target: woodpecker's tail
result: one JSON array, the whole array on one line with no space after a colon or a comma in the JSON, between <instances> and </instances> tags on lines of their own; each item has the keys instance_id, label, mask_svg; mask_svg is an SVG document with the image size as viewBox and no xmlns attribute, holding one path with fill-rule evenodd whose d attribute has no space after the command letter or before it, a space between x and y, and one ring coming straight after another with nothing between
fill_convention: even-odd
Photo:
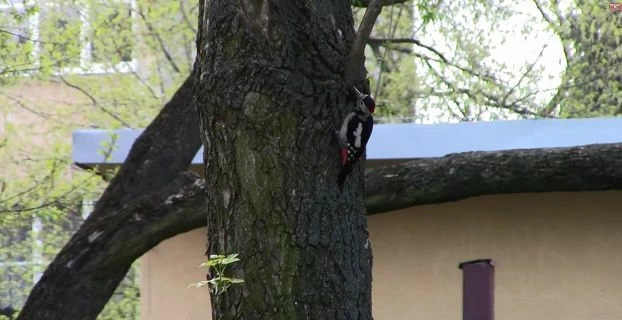
<instances>
[{"instance_id":1,"label":"woodpecker's tail","mask_svg":"<svg viewBox=\"0 0 622 320\"><path fill-rule=\"evenodd\" d=\"M343 186L345 182L346 179L350 173L352 171L353 167L352 165L347 165L343 167L342 168L339 173L337 179L337 183L340 190L341 191L343 190Z\"/></svg>"}]
</instances>

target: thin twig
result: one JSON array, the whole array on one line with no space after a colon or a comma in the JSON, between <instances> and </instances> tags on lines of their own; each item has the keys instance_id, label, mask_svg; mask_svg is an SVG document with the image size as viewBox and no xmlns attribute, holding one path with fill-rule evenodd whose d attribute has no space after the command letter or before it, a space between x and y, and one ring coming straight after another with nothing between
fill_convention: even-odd
<instances>
[{"instance_id":1,"label":"thin twig","mask_svg":"<svg viewBox=\"0 0 622 320\"><path fill-rule=\"evenodd\" d=\"M518 114L525 116L538 116L537 113L525 107L519 106L516 101L511 103L505 103L495 96L479 90L474 91L468 88L464 88L460 87L453 83L441 74L431 65L429 61L425 60L423 61L428 67L435 75L442 82L453 91L457 93L463 94L474 101L477 101L477 94L487 99L483 103L490 106L509 110Z\"/></svg>"},{"instance_id":2,"label":"thin twig","mask_svg":"<svg viewBox=\"0 0 622 320\"><path fill-rule=\"evenodd\" d=\"M1 95L14 102L22 108L36 115L45 119L49 119L50 115L49 113L45 113L34 109L28 106L23 102L17 98L5 93L1 91L0 90L0 95Z\"/></svg>"},{"instance_id":3,"label":"thin twig","mask_svg":"<svg viewBox=\"0 0 622 320\"><path fill-rule=\"evenodd\" d=\"M511 87L507 92L502 99L502 102L505 103L509 97L519 87L528 74L530 74L538 61L542 58L544 51L548 46L548 44L545 44L540 51L538 55L534 61L528 65L525 71L521 76L514 86Z\"/></svg>"},{"instance_id":4,"label":"thin twig","mask_svg":"<svg viewBox=\"0 0 622 320\"><path fill-rule=\"evenodd\" d=\"M369 7L373 0L356 0L352 1L352 6L357 7ZM380 6L386 6L404 3L411 1L409 0L384 0L380 1Z\"/></svg>"},{"instance_id":5,"label":"thin twig","mask_svg":"<svg viewBox=\"0 0 622 320\"><path fill-rule=\"evenodd\" d=\"M393 44L404 43L414 44L418 46L426 49L432 52L438 56L443 62L448 63L448 61L445 56L436 49L430 46L423 44L418 40L413 38L373 38L371 36L368 40L368 43L383 43L381 44L389 43Z\"/></svg>"},{"instance_id":6,"label":"thin twig","mask_svg":"<svg viewBox=\"0 0 622 320\"><path fill-rule=\"evenodd\" d=\"M79 91L89 98L94 106L97 107L105 113L116 120L125 127L131 127L129 123L126 122L117 115L110 111L106 108L98 104L97 100L88 92L84 89L76 85L69 82L61 75L57 77L66 85L74 89Z\"/></svg>"},{"instance_id":7,"label":"thin twig","mask_svg":"<svg viewBox=\"0 0 622 320\"><path fill-rule=\"evenodd\" d=\"M184 5L184 1L181 1L179 2L180 6L180 10L182 14L184 21L190 29L190 31L191 29L193 34L196 34L197 32L196 26L192 23L186 12Z\"/></svg>"},{"instance_id":8,"label":"thin twig","mask_svg":"<svg viewBox=\"0 0 622 320\"><path fill-rule=\"evenodd\" d=\"M164 42L159 33L158 33L142 11L143 10L137 10L138 15L142 18L148 30L156 39L165 58L169 63L173 70L177 73L181 73L181 69L177 65L172 56L166 47Z\"/></svg>"},{"instance_id":9,"label":"thin twig","mask_svg":"<svg viewBox=\"0 0 622 320\"><path fill-rule=\"evenodd\" d=\"M63 43L58 42L44 41L32 38L29 36L21 35L4 29L0 29L0 33L5 33L16 37L22 40L43 44L52 44L59 45Z\"/></svg>"}]
</instances>

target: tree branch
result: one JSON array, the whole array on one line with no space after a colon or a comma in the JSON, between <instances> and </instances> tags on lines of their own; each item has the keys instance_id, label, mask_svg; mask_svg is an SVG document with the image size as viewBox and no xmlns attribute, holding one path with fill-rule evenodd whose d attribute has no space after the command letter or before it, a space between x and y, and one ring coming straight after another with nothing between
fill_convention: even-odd
<instances>
[{"instance_id":1,"label":"tree branch","mask_svg":"<svg viewBox=\"0 0 622 320\"><path fill-rule=\"evenodd\" d=\"M531 73L537 62L542 58L544 51L548 46L548 44L545 44L540 51L538 55L534 60L533 62L527 65L526 69L522 74L518 81L508 90L501 100L502 104L506 104L508 99L516 90L526 78L529 73Z\"/></svg>"},{"instance_id":2,"label":"tree branch","mask_svg":"<svg viewBox=\"0 0 622 320\"><path fill-rule=\"evenodd\" d=\"M136 11L142 19L151 35L155 38L166 60L170 65L173 70L177 73L181 73L181 69L177 65L174 59L167 48L162 38L159 33L158 33L140 8ZM153 48L156 50L157 52L157 48Z\"/></svg>"},{"instance_id":3,"label":"tree branch","mask_svg":"<svg viewBox=\"0 0 622 320\"><path fill-rule=\"evenodd\" d=\"M562 43L563 50L567 65L568 65L573 61L573 57L572 50L571 46L564 35L565 33L562 26L566 19L561 14L558 1L551 1L551 5L555 6L554 14L557 18L557 22L552 18L550 14L547 13L541 3L537 0L533 0L533 2L543 18L551 27L560 39Z\"/></svg>"},{"instance_id":4,"label":"tree branch","mask_svg":"<svg viewBox=\"0 0 622 320\"><path fill-rule=\"evenodd\" d=\"M424 62L437 78L449 88L456 93L463 94L476 102L479 95L486 99L483 104L498 108L503 108L524 116L538 116L536 112L529 109L518 104L518 101L507 103L500 98L489 93L487 93L479 89L462 88L453 83L438 71L426 60Z\"/></svg>"},{"instance_id":5,"label":"tree branch","mask_svg":"<svg viewBox=\"0 0 622 320\"><path fill-rule=\"evenodd\" d=\"M427 204L441 203L465 199L476 196L515 193L531 193L564 191L568 192L579 191L622 190L622 143L615 144L596 144L577 147L561 148L519 149L488 152L470 152L450 154L444 157L418 159L397 165L367 170L365 174L367 198L367 214L372 215ZM195 190L203 189L203 179L195 178L187 181L181 193L192 196L185 196L179 200L197 204L195 208L188 207L190 219L202 220L191 224L197 227L206 226L203 214L202 204L191 197L202 197ZM190 211L201 212L200 214L190 213ZM162 210L155 206L153 210ZM136 236L141 238L140 231Z\"/></svg>"},{"instance_id":6,"label":"tree branch","mask_svg":"<svg viewBox=\"0 0 622 320\"><path fill-rule=\"evenodd\" d=\"M355 86L358 82L362 80L361 75L361 70L364 65L364 49L376 21L382 9L381 1L377 0L370 0L358 30L348 57L348 63L345 76L346 82L349 86Z\"/></svg>"},{"instance_id":7,"label":"tree branch","mask_svg":"<svg viewBox=\"0 0 622 320\"><path fill-rule=\"evenodd\" d=\"M567 191L622 190L622 144L595 144L586 146L567 148L526 149L489 152L472 152L453 154L438 158L421 159L394 166L367 170L366 175L367 209L369 214L379 213L406 208L417 205L454 201L482 195L517 193Z\"/></svg>"},{"instance_id":8,"label":"tree branch","mask_svg":"<svg viewBox=\"0 0 622 320\"><path fill-rule=\"evenodd\" d=\"M373 0L354 0L351 2L353 7L369 7ZM404 3L411 1L409 0L382 0L380 1L379 1L381 6L387 6Z\"/></svg>"},{"instance_id":9,"label":"tree branch","mask_svg":"<svg viewBox=\"0 0 622 320\"><path fill-rule=\"evenodd\" d=\"M126 122L117 115L109 110L105 107L98 103L94 96L87 91L83 88L77 85L71 83L66 80L66 78L61 75L57 76L63 83L69 87L74 89L80 92L92 101L93 106L97 107L105 113L117 121L123 126L127 127L131 127L129 123Z\"/></svg>"},{"instance_id":10,"label":"tree branch","mask_svg":"<svg viewBox=\"0 0 622 320\"><path fill-rule=\"evenodd\" d=\"M418 46L426 49L432 52L438 56L444 63L448 63L448 61L444 55L434 48L430 46L423 44L418 40L413 38L374 38L370 37L368 40L368 44L372 45L373 44L396 44L405 43L414 44Z\"/></svg>"}]
</instances>

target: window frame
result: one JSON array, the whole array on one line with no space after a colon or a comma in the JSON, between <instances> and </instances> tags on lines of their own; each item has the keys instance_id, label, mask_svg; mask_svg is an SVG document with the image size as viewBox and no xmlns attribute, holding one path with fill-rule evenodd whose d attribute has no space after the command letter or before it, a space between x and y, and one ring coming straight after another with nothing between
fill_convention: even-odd
<instances>
[{"instance_id":1,"label":"window frame","mask_svg":"<svg viewBox=\"0 0 622 320\"><path fill-rule=\"evenodd\" d=\"M131 60L127 61L122 61L112 66L108 66L104 63L98 62L93 62L94 58L93 53L93 42L88 40L92 32L91 23L91 9L89 4L85 4L75 3L74 5L79 7L81 25L80 34L80 65L73 67L64 67L59 70L53 72L54 75L79 75L108 74L127 73L136 72L138 68L138 62L136 53L136 49L132 50L131 55ZM28 17L27 21L28 40L34 42L32 53L36 68L40 67L41 44L40 33L40 12L35 12L32 16ZM137 0L115 0L113 1L122 4L129 4L130 12L131 30L135 37L138 35L137 28ZM5 3L0 3L0 12L2 12L14 9L24 11L26 8L23 1L17 1L13 4ZM59 5L54 0L40 2L40 6L50 6Z\"/></svg>"}]
</instances>

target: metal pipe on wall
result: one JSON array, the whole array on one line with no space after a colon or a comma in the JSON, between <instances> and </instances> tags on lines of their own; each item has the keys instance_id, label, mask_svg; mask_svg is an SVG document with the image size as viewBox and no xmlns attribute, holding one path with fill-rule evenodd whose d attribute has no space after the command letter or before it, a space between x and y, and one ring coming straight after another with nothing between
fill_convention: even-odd
<instances>
[{"instance_id":1,"label":"metal pipe on wall","mask_svg":"<svg viewBox=\"0 0 622 320\"><path fill-rule=\"evenodd\" d=\"M460 263L458 267L463 271L463 320L494 320L494 275L495 267L492 259L479 259L467 261Z\"/></svg>"}]
</instances>

